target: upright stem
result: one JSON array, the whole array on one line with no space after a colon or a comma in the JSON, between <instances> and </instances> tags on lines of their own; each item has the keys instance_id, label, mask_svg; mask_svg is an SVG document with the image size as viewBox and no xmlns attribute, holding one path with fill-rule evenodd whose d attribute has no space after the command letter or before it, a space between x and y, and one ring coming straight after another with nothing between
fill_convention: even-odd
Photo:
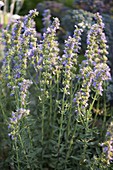
<instances>
[{"instance_id":1,"label":"upright stem","mask_svg":"<svg viewBox=\"0 0 113 170\"><path fill-rule=\"evenodd\" d=\"M50 80L50 107L49 120L49 126L52 122L51 120L52 114L52 105L53 107L52 100L52 80Z\"/></svg>"},{"instance_id":2,"label":"upright stem","mask_svg":"<svg viewBox=\"0 0 113 170\"><path fill-rule=\"evenodd\" d=\"M18 169L16 170L20 170L20 165L19 160L18 149L16 141L15 142L13 146L14 151L16 148L16 152L17 164ZM14 150L14 146L15 144L15 148Z\"/></svg>"},{"instance_id":3,"label":"upright stem","mask_svg":"<svg viewBox=\"0 0 113 170\"><path fill-rule=\"evenodd\" d=\"M26 151L21 137L19 133L19 138L22 148L22 149L24 153L25 159L26 157L27 164L30 168L31 167L29 163ZM30 169L32 170L32 168Z\"/></svg>"},{"instance_id":4,"label":"upright stem","mask_svg":"<svg viewBox=\"0 0 113 170\"><path fill-rule=\"evenodd\" d=\"M105 124L107 115L106 102L106 96L104 91L104 97L103 95L104 101L104 106L103 104L104 112L104 118L102 126L102 131L104 128ZM105 85L105 84L104 83L104 85Z\"/></svg>"},{"instance_id":5,"label":"upright stem","mask_svg":"<svg viewBox=\"0 0 113 170\"><path fill-rule=\"evenodd\" d=\"M63 120L64 116L64 112L65 102L64 101L65 97L65 93L63 93L62 104L61 114L60 121L59 133L58 138L58 161L57 161L55 170L57 170L58 166L57 168L58 165L59 159L59 153L61 141L62 134Z\"/></svg>"},{"instance_id":6,"label":"upright stem","mask_svg":"<svg viewBox=\"0 0 113 170\"><path fill-rule=\"evenodd\" d=\"M96 112L93 122L92 128L93 127L94 128L98 114L98 112L97 112ZM101 101L98 100L96 108L97 111L99 110L99 102Z\"/></svg>"},{"instance_id":7,"label":"upright stem","mask_svg":"<svg viewBox=\"0 0 113 170\"><path fill-rule=\"evenodd\" d=\"M3 115L6 122L8 123L7 117L4 111L3 106L1 100L0 103L0 107Z\"/></svg>"},{"instance_id":8,"label":"upright stem","mask_svg":"<svg viewBox=\"0 0 113 170\"><path fill-rule=\"evenodd\" d=\"M97 93L96 93L91 104L90 103L90 108L89 109L86 113L86 117L87 115L86 120L87 120L86 123L87 126L85 127L88 127L89 119L90 119L92 114L91 113L92 107L93 109L94 104L97 99Z\"/></svg>"},{"instance_id":9,"label":"upright stem","mask_svg":"<svg viewBox=\"0 0 113 170\"><path fill-rule=\"evenodd\" d=\"M78 123L76 122L75 126L74 127L73 133L69 143L69 145L66 156L65 163L66 163L69 157L72 150L72 147L74 140L77 128Z\"/></svg>"},{"instance_id":10,"label":"upright stem","mask_svg":"<svg viewBox=\"0 0 113 170\"><path fill-rule=\"evenodd\" d=\"M55 107L54 111L53 120L53 125L54 127L55 123L57 115L58 104L59 96L59 74L57 72L56 85L56 89L57 87L56 92L57 92L56 99ZM52 130L52 138L54 134L54 128Z\"/></svg>"},{"instance_id":11,"label":"upright stem","mask_svg":"<svg viewBox=\"0 0 113 170\"><path fill-rule=\"evenodd\" d=\"M86 137L89 132L89 121L91 117L92 113L91 115L91 111L97 98L97 93L96 93L93 99L92 104L91 102L88 112L86 109L86 117L85 121L86 119L85 123L86 122L85 127L85 131ZM87 141L88 143L87 139L84 139L84 145L83 158L85 161L85 157L88 144Z\"/></svg>"},{"instance_id":12,"label":"upright stem","mask_svg":"<svg viewBox=\"0 0 113 170\"><path fill-rule=\"evenodd\" d=\"M60 129L58 139L58 148L59 150L61 140L62 132L63 121L64 115L64 111L65 103L64 98L65 100L65 93L63 94L62 105L61 115L60 122Z\"/></svg>"},{"instance_id":13,"label":"upright stem","mask_svg":"<svg viewBox=\"0 0 113 170\"><path fill-rule=\"evenodd\" d=\"M42 109L42 128L41 132L42 134L42 139L41 140L43 146L44 134L44 122L45 110L45 105L43 100Z\"/></svg>"},{"instance_id":14,"label":"upright stem","mask_svg":"<svg viewBox=\"0 0 113 170\"><path fill-rule=\"evenodd\" d=\"M70 88L71 86L70 93L70 104L68 117L67 130L67 142L71 131L70 128L72 115L73 114L72 111L72 104L73 100L72 87L72 81L69 83L71 83Z\"/></svg>"},{"instance_id":15,"label":"upright stem","mask_svg":"<svg viewBox=\"0 0 113 170\"><path fill-rule=\"evenodd\" d=\"M46 95L45 97L46 89L46 82L43 87L44 88L41 94L42 96L42 130L41 134L42 132L42 137L41 142L42 140L42 144L43 146L44 134L44 126L45 112L45 103ZM45 83L47 80L48 79L45 79Z\"/></svg>"}]
</instances>

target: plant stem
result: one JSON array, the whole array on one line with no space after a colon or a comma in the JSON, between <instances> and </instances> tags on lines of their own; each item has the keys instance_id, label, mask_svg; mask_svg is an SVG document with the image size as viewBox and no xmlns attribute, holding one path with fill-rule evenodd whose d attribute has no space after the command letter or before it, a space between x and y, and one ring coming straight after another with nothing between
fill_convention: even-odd
<instances>
[{"instance_id":1,"label":"plant stem","mask_svg":"<svg viewBox=\"0 0 113 170\"><path fill-rule=\"evenodd\" d=\"M106 96L104 91L104 97L103 95L104 100L104 104L103 109L104 107L104 112L103 115L104 113L104 118L102 126L102 131L104 129L106 120L107 115L106 102ZM105 84L104 83L104 85L105 85ZM101 133L102 133L102 132L101 131Z\"/></svg>"},{"instance_id":2,"label":"plant stem","mask_svg":"<svg viewBox=\"0 0 113 170\"><path fill-rule=\"evenodd\" d=\"M41 99L42 97L42 103L43 101L42 106L42 129L41 134L42 132L42 137L41 142L43 147L44 135L44 126L45 112L45 103L46 95L45 97L46 89L46 83L47 79L45 77L45 82L43 87L44 91L43 89L41 96L42 94Z\"/></svg>"},{"instance_id":3,"label":"plant stem","mask_svg":"<svg viewBox=\"0 0 113 170\"><path fill-rule=\"evenodd\" d=\"M14 151L16 148L16 156L17 160L18 170L20 170L20 165L19 161L18 150L16 140L14 144L15 144L15 148ZM13 147L14 149L14 146Z\"/></svg>"},{"instance_id":4,"label":"plant stem","mask_svg":"<svg viewBox=\"0 0 113 170\"><path fill-rule=\"evenodd\" d=\"M68 150L66 156L65 163L66 163L69 157L72 150L73 140L74 142L75 135L77 128L78 122L75 123L77 124L75 124L72 136L70 140Z\"/></svg>"},{"instance_id":5,"label":"plant stem","mask_svg":"<svg viewBox=\"0 0 113 170\"><path fill-rule=\"evenodd\" d=\"M20 134L18 136L23 150L27 163L28 166L31 167L29 163L26 151L21 137Z\"/></svg>"},{"instance_id":6,"label":"plant stem","mask_svg":"<svg viewBox=\"0 0 113 170\"><path fill-rule=\"evenodd\" d=\"M67 130L67 140L68 142L68 138L69 136L71 131L70 130L71 121L72 115L73 114L72 111L72 103L73 99L72 92L72 82L71 80L70 85L71 83L70 88L71 86L70 91L70 104L68 117Z\"/></svg>"},{"instance_id":7,"label":"plant stem","mask_svg":"<svg viewBox=\"0 0 113 170\"><path fill-rule=\"evenodd\" d=\"M89 134L89 121L91 117L92 116L91 111L97 98L97 93L96 93L93 99L92 104L91 102L88 112L86 109L86 117L85 121L86 119L85 123L86 121L84 128L85 126L85 133L87 138L87 134ZM83 156L83 160L87 159L85 157L88 144L88 139L84 139L84 147Z\"/></svg>"},{"instance_id":8,"label":"plant stem","mask_svg":"<svg viewBox=\"0 0 113 170\"><path fill-rule=\"evenodd\" d=\"M56 92L57 92L56 99L55 107L54 111L53 120L53 127L55 124L55 123L57 115L58 104L59 96L59 80L60 82L59 78L59 74L57 72L56 83L56 89L57 87ZM52 130L52 138L54 134L54 128Z\"/></svg>"},{"instance_id":9,"label":"plant stem","mask_svg":"<svg viewBox=\"0 0 113 170\"><path fill-rule=\"evenodd\" d=\"M58 140L58 149L60 146L61 138L62 134L62 130L63 124L64 113L65 101L64 102L65 97L65 93L63 94L62 105L61 115L60 122L60 126Z\"/></svg>"},{"instance_id":10,"label":"plant stem","mask_svg":"<svg viewBox=\"0 0 113 170\"><path fill-rule=\"evenodd\" d=\"M53 107L52 100L52 80L50 80L50 107L49 120L49 124L51 127L52 120L51 122L52 112L52 105Z\"/></svg>"},{"instance_id":11,"label":"plant stem","mask_svg":"<svg viewBox=\"0 0 113 170\"><path fill-rule=\"evenodd\" d=\"M93 125L92 127L94 128L96 121L98 113L97 112L94 118ZM99 101L98 99L96 110L99 110Z\"/></svg>"}]
</instances>

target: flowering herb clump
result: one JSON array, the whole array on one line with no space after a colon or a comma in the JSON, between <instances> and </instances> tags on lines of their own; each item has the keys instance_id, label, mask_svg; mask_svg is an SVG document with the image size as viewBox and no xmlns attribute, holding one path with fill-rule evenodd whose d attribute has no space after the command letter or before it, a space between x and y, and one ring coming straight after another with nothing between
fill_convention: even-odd
<instances>
[{"instance_id":1,"label":"flowering herb clump","mask_svg":"<svg viewBox=\"0 0 113 170\"><path fill-rule=\"evenodd\" d=\"M22 108L19 109L15 111L17 112L12 112L12 117L10 118L10 122L8 126L10 133L8 135L10 136L12 140L17 140L17 138L19 134L19 132L20 120L24 117L28 116L30 111Z\"/></svg>"},{"instance_id":2,"label":"flowering herb clump","mask_svg":"<svg viewBox=\"0 0 113 170\"><path fill-rule=\"evenodd\" d=\"M13 24L13 23L7 26L3 33L4 43L5 47L4 50L4 56L5 56L3 60L3 70L4 78L6 78L8 82L7 85L9 87L13 90L12 91L11 95L14 95L16 87L18 90L18 84L22 82L25 77L26 79L26 72L28 65L28 50L36 47L36 33L35 29L31 28L32 22L33 24L32 18L37 15L37 12L35 10L31 10L29 13L29 15L24 17L22 22L20 20Z\"/></svg>"},{"instance_id":3,"label":"flowering herb clump","mask_svg":"<svg viewBox=\"0 0 113 170\"><path fill-rule=\"evenodd\" d=\"M108 46L106 44L106 39L105 35L103 31L104 25L102 22L102 18L101 17L97 12L96 16L97 22L98 23L93 25L88 33L87 40L87 49L85 54L86 60L83 60L81 64L80 65L80 74L79 72L78 77L81 81L82 79L82 86L79 91L75 94L75 98L74 100L76 101L78 109L80 108L78 107L82 107L82 109L87 108L88 104L88 100L90 96L91 89L93 89L98 95L102 95L103 87L103 82L106 80L110 80L111 78L109 65L108 67L107 62L107 54L108 54L107 50ZM83 104L82 105L82 106L79 105Z\"/></svg>"},{"instance_id":4,"label":"flowering herb clump","mask_svg":"<svg viewBox=\"0 0 113 170\"><path fill-rule=\"evenodd\" d=\"M31 10L28 15L7 27L3 32L4 42L4 55L2 71L4 78L4 84L7 85L13 107L12 111L7 121L8 123L9 136L11 137L12 161L14 168L19 170L22 169L54 169L58 170L67 169L90 169L90 166L97 170L98 163L94 161L99 160L99 154L107 154L107 159L112 158L110 147L112 144L112 138L110 138L109 145L101 151L100 146L97 144L102 142L100 130L96 124L93 115L93 105L98 106L97 102L103 94L104 90L104 84L111 78L109 66L107 64L107 43L104 31L104 25L101 17L98 13L95 14L96 22L89 31L87 37L87 48L84 56L84 60L79 61L79 53L81 49L81 37L85 27L81 28L81 24L75 26L74 34L65 40L63 54L60 52L59 43L57 37L57 32L60 28L60 23L58 18L53 18L52 22L49 21L50 17L50 13L47 9L44 15L45 19L43 20L45 27L42 38L39 42L33 19L38 14L36 10ZM109 162L106 162L106 167ZM96 155L98 159L96 160Z\"/></svg>"}]
</instances>

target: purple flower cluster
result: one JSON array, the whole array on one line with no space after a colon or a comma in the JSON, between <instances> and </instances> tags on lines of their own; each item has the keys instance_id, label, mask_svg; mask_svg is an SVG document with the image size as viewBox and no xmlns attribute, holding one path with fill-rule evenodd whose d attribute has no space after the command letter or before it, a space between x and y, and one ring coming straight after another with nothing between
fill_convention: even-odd
<instances>
[{"instance_id":1,"label":"purple flower cluster","mask_svg":"<svg viewBox=\"0 0 113 170\"><path fill-rule=\"evenodd\" d=\"M43 68L44 71L45 69L44 67L46 66L46 70L47 69L52 69L53 65L57 65L57 57L59 52L58 43L56 40L56 30L59 29L59 20L56 18L54 18L54 20L52 24L47 28L43 35L43 39L38 45L37 42L35 29L32 32L30 29L30 33L32 33L29 40L30 44L28 51L28 57L30 61L33 65L36 71L37 72ZM27 46L28 48L28 45Z\"/></svg>"},{"instance_id":2,"label":"purple flower cluster","mask_svg":"<svg viewBox=\"0 0 113 170\"><path fill-rule=\"evenodd\" d=\"M28 89L32 83L32 81L24 79L20 84L19 82L20 92L20 96L21 104L23 107L26 106L27 102L26 104L26 98L28 93Z\"/></svg>"},{"instance_id":3,"label":"purple flower cluster","mask_svg":"<svg viewBox=\"0 0 113 170\"><path fill-rule=\"evenodd\" d=\"M87 49L85 54L86 60L82 61L82 62L80 65L80 71L78 75L78 79L82 81L80 91L79 90L75 96L74 102L75 100L78 108L87 108L88 104L88 100L90 96L90 92L92 88L97 94L102 95L103 87L103 82L107 80L111 79L110 70L109 66L107 64L107 54L108 54L107 50L108 46L106 44L106 39L105 35L103 31L104 25L102 22L102 18L101 17L97 12L96 16L97 22L98 23L93 25L88 33L87 40Z\"/></svg>"},{"instance_id":4,"label":"purple flower cluster","mask_svg":"<svg viewBox=\"0 0 113 170\"><path fill-rule=\"evenodd\" d=\"M16 139L18 136L19 127L21 119L27 116L28 115L29 115L30 110L26 109L27 103L28 105L27 101L28 93L28 89L32 83L33 82L29 80L25 80L25 79L20 83L18 85L19 96L20 102L20 107L22 108L17 109L16 112L12 112L12 117L10 119L10 123L8 127L10 132L8 135L10 136L12 140L16 140ZM13 85L13 89L15 92L15 88L17 88L16 86L14 87Z\"/></svg>"},{"instance_id":5,"label":"purple flower cluster","mask_svg":"<svg viewBox=\"0 0 113 170\"><path fill-rule=\"evenodd\" d=\"M18 37L20 36L21 32L22 22L21 21L17 21L13 24L11 34L12 38L11 36L12 44L11 43L12 47L15 45L17 45L18 41Z\"/></svg>"},{"instance_id":6,"label":"purple flower cluster","mask_svg":"<svg viewBox=\"0 0 113 170\"><path fill-rule=\"evenodd\" d=\"M77 106L76 111L77 113L80 112L84 113L86 108L88 107L88 100L90 96L91 88L91 86L94 75L90 67L86 64L88 62L83 61L85 62L82 62L80 70L80 75L79 77L80 81L82 76L82 82L80 90L75 94L74 102L76 103L76 108Z\"/></svg>"},{"instance_id":7,"label":"purple flower cluster","mask_svg":"<svg viewBox=\"0 0 113 170\"><path fill-rule=\"evenodd\" d=\"M51 27L48 27L46 31L43 35L43 39L40 45L38 47L40 48L38 49L39 55L40 56L37 60L37 64L40 61L42 61L43 66L43 70L47 69L46 70L46 71L49 70L47 71L54 69L52 68L58 66L58 58L59 52L58 43L56 39L56 32L58 28L59 30L59 23L60 25L58 18L54 18L53 23L49 26ZM42 60L43 57L43 62Z\"/></svg>"},{"instance_id":8,"label":"purple flower cluster","mask_svg":"<svg viewBox=\"0 0 113 170\"><path fill-rule=\"evenodd\" d=\"M64 71L64 76L63 85L65 88L65 92L68 93L70 92L68 90L70 86L70 80L74 79L75 78L76 70L77 62L78 54L80 49L81 41L80 43L81 39L81 35L83 31L82 29L76 26L75 25L75 29L73 37L69 36L68 38L69 39L65 41L65 45L64 54L62 56L62 60L61 58L63 68L62 68Z\"/></svg>"},{"instance_id":9,"label":"purple flower cluster","mask_svg":"<svg viewBox=\"0 0 113 170\"><path fill-rule=\"evenodd\" d=\"M101 144L103 152L104 157L107 163L108 164L112 163L110 162L113 161L113 132L112 134L113 130L113 123L112 120L108 127L106 134L105 142L104 142Z\"/></svg>"},{"instance_id":10,"label":"purple flower cluster","mask_svg":"<svg viewBox=\"0 0 113 170\"><path fill-rule=\"evenodd\" d=\"M98 90L98 94L102 95L103 87L103 82L106 80L110 80L111 79L110 70L109 66L104 63L99 63L101 64L97 64L94 68L94 76L93 80L92 85L96 90L97 92Z\"/></svg>"},{"instance_id":11,"label":"purple flower cluster","mask_svg":"<svg viewBox=\"0 0 113 170\"><path fill-rule=\"evenodd\" d=\"M10 119L10 124L8 126L9 131L10 131L8 135L9 136L10 136L12 140L13 140L17 139L18 135L19 125L20 121L22 118L27 116L28 115L29 115L30 110L27 109L27 110L23 108L19 108L21 109L17 109L16 112L12 112L12 117Z\"/></svg>"},{"instance_id":12,"label":"purple flower cluster","mask_svg":"<svg viewBox=\"0 0 113 170\"><path fill-rule=\"evenodd\" d=\"M34 64L34 62L36 54L37 38L37 36L35 28L26 28L25 33L24 31L22 39L23 41L24 39L24 43L22 40L22 44L23 49L22 50L23 54L23 58L22 62L23 60L22 69L23 67L25 71L25 73L28 65L29 60L31 64Z\"/></svg>"},{"instance_id":13,"label":"purple flower cluster","mask_svg":"<svg viewBox=\"0 0 113 170\"><path fill-rule=\"evenodd\" d=\"M20 20L7 26L6 30L4 32L3 37L5 37L4 40L4 53L3 66L4 78L8 79L7 86L11 88L12 92L11 91L11 95L15 94L15 90L17 89L19 83L21 83L26 76L26 73L28 65L28 59L32 60L31 59L28 54L29 50L32 50L32 54L33 53L33 49L36 48L37 41L36 32L35 28L34 27L32 18L38 14L36 11L37 10L31 10L28 15L23 18L23 21Z\"/></svg>"},{"instance_id":14,"label":"purple flower cluster","mask_svg":"<svg viewBox=\"0 0 113 170\"><path fill-rule=\"evenodd\" d=\"M65 46L64 53L62 57L62 63L64 67L68 66L68 65L72 67L74 64L76 67L77 63L77 58L78 58L77 54L79 51L81 47L80 48L81 42L80 43L81 39L81 34L83 31L83 30L79 28L76 26L75 25L75 29L73 37L69 36L67 41L66 39L65 42Z\"/></svg>"},{"instance_id":15,"label":"purple flower cluster","mask_svg":"<svg viewBox=\"0 0 113 170\"><path fill-rule=\"evenodd\" d=\"M59 19L58 18L54 18L54 20L52 24L51 23L50 27L47 28L47 32L43 34L44 39L48 34L52 33L53 34L57 33L56 32L57 29L58 31L60 24Z\"/></svg>"},{"instance_id":16,"label":"purple flower cluster","mask_svg":"<svg viewBox=\"0 0 113 170\"><path fill-rule=\"evenodd\" d=\"M24 31L26 28L30 28L31 26L31 22L34 17L38 15L38 13L36 9L34 10L30 10L28 15L27 15L23 18L24 28L23 27Z\"/></svg>"}]
</instances>

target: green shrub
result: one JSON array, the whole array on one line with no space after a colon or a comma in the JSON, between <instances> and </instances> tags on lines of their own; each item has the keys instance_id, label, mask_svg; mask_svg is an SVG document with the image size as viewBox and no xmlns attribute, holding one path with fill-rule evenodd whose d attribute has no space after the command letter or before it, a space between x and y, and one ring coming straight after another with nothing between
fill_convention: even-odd
<instances>
[{"instance_id":1,"label":"green shrub","mask_svg":"<svg viewBox=\"0 0 113 170\"><path fill-rule=\"evenodd\" d=\"M6 130L4 135L7 139L6 133L9 137L8 153L9 155L7 161L10 168L19 170L23 169L38 170L63 170L61 169L70 170L89 170L101 169L103 170L112 166L111 162L113 157L112 144L112 122L107 130L110 131L110 139L105 138L108 133L106 129L108 120L110 116L107 115L106 96L106 87L109 79L111 79L109 66L107 64L107 43L104 31L104 25L101 16L97 13L95 16L96 22L90 28L87 37L87 47L84 56L84 60L78 63L79 57L79 52L81 49L81 39L83 31L83 25L76 25L72 36L70 36L65 40L63 54L60 53L59 42L58 44L56 33L60 26L58 18L54 18L52 23L45 30L43 34L43 39L37 43L37 33L33 25L33 18L38 14L35 10L31 10L27 16L13 24L9 25L3 32L4 55L2 70L1 89L0 113L1 111L5 128L8 125L8 135ZM96 110L100 109L102 94L103 96L103 106L104 110L102 115L95 114L94 107L96 107ZM108 142L106 145L106 139Z\"/></svg>"}]
</instances>

